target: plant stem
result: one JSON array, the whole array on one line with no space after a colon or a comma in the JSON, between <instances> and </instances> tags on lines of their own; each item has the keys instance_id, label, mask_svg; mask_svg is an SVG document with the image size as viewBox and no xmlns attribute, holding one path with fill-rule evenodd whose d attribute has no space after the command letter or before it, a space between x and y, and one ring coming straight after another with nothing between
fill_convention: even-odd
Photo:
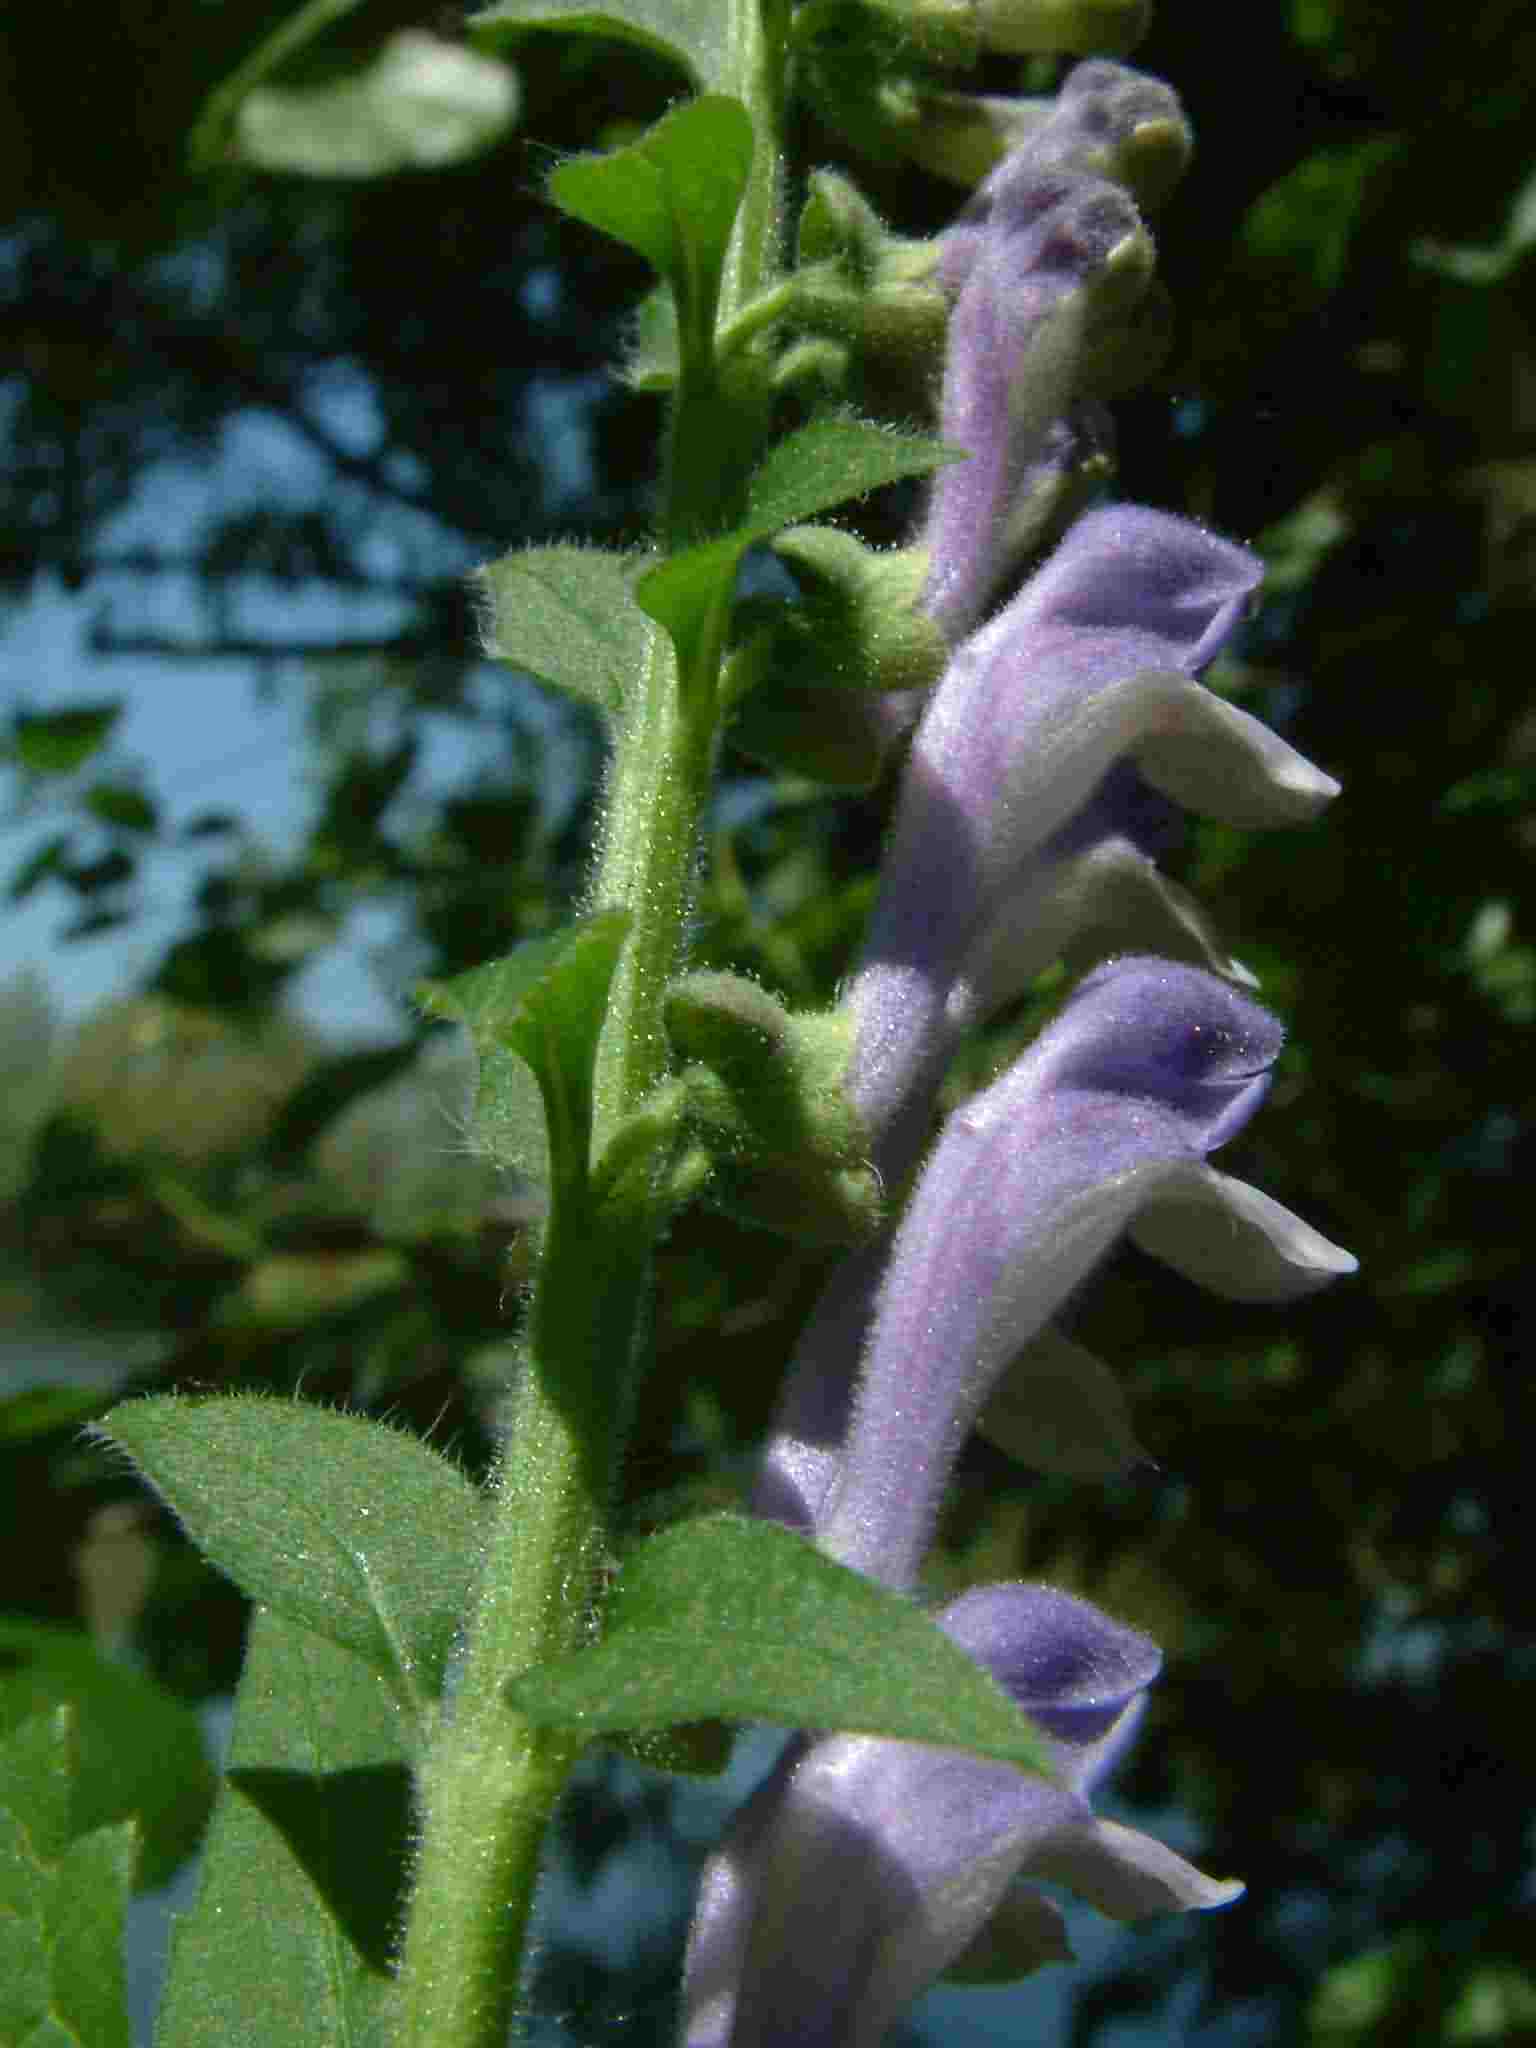
<instances>
[{"instance_id":1,"label":"plant stem","mask_svg":"<svg viewBox=\"0 0 1536 2048\"><path fill-rule=\"evenodd\" d=\"M411 2048L501 2048L516 2006L525 1936L548 1818L582 1742L566 1732L534 1729L506 1706L501 1693L509 1676L589 1641L621 1430L615 1427L613 1346L628 1344L644 1303L648 1246L615 1218L589 1214L585 1176L554 1192L530 1317L527 1368L514 1395L494 1493L478 1604L452 1709L422 1771L423 1839L401 1969L401 2042Z\"/></svg>"},{"instance_id":2,"label":"plant stem","mask_svg":"<svg viewBox=\"0 0 1536 2048\"><path fill-rule=\"evenodd\" d=\"M667 1072L664 992L680 966L714 754L722 622L697 654L698 675L680 676L671 642L659 629L615 743L592 907L628 911L630 931L611 988L594 1070L591 1158L554 1188L530 1312L527 1366L512 1403L493 1495L482 1578L459 1683L421 1770L422 1840L400 1970L400 2048L501 2048L516 2009L533 1897L548 1819L582 1743L571 1733L534 1729L504 1702L508 1677L590 1642L600 1624L598 1585L608 1558L608 1518L648 1319L652 1214L644 1201L597 1203L588 1172ZM729 319L763 288L776 266L785 0L729 0L733 84L754 119L754 160L727 262L720 318ZM671 546L707 530L720 505L718 452L705 415L736 412L731 445L754 446L764 416L745 391L726 391L711 377L701 410L680 393L673 430L703 452L690 466L673 463L659 531Z\"/></svg>"}]
</instances>

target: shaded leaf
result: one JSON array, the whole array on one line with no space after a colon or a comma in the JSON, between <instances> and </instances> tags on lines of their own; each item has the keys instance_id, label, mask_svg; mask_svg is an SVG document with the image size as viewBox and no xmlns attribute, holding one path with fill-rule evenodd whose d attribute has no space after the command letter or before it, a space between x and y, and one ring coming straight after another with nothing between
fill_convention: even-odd
<instances>
[{"instance_id":1,"label":"shaded leaf","mask_svg":"<svg viewBox=\"0 0 1536 2048\"><path fill-rule=\"evenodd\" d=\"M103 823L115 829L146 833L154 831L158 823L158 809L152 800L141 790L129 784L102 784L95 785L86 795L85 808Z\"/></svg>"},{"instance_id":2,"label":"shaded leaf","mask_svg":"<svg viewBox=\"0 0 1536 2048\"><path fill-rule=\"evenodd\" d=\"M982 1668L909 1601L821 1555L802 1537L776 1524L723 1515L676 1525L638 1546L620 1576L602 1643L517 1677L506 1687L509 1701L536 1722L594 1733L660 1726L715 1716L889 1736L955 1748L1045 1771L1045 1747L1033 1727Z\"/></svg>"},{"instance_id":3,"label":"shaded leaf","mask_svg":"<svg viewBox=\"0 0 1536 2048\"><path fill-rule=\"evenodd\" d=\"M100 1412L108 1397L98 1388L82 1387L36 1386L0 1399L0 1445L18 1445L54 1431L76 1427Z\"/></svg>"},{"instance_id":4,"label":"shaded leaf","mask_svg":"<svg viewBox=\"0 0 1536 2048\"><path fill-rule=\"evenodd\" d=\"M1352 241L1364 218L1376 182L1402 154L1402 137L1386 135L1315 151L1258 197L1245 219L1240 241L1245 257L1268 274L1283 274L1291 291L1301 295L1290 308L1298 319L1338 286L1348 265Z\"/></svg>"},{"instance_id":5,"label":"shaded leaf","mask_svg":"<svg viewBox=\"0 0 1536 2048\"><path fill-rule=\"evenodd\" d=\"M156 2036L157 2048L215 2048L249 2039L252 2015L260 2014L262 2037L292 2048L383 2048L391 1986L383 1961L407 1844L401 1829L405 1732L388 1686L362 1660L266 1609L253 1620L237 1704L229 1770L211 1829L196 1904L174 1930L169 1975Z\"/></svg>"},{"instance_id":6,"label":"shaded leaf","mask_svg":"<svg viewBox=\"0 0 1536 2048\"><path fill-rule=\"evenodd\" d=\"M469 17L468 26L475 41L495 48L506 36L537 29L611 37L631 41L679 65L701 88L719 84L727 75L729 16L718 0L501 0Z\"/></svg>"},{"instance_id":7,"label":"shaded leaf","mask_svg":"<svg viewBox=\"0 0 1536 2048\"><path fill-rule=\"evenodd\" d=\"M25 1723L0 1744L0 2040L38 2048L131 2048L123 1958L124 1923L135 1845L132 1821L80 1833L73 1823L78 1755L72 1711L62 1706Z\"/></svg>"},{"instance_id":8,"label":"shaded leaf","mask_svg":"<svg viewBox=\"0 0 1536 2048\"><path fill-rule=\"evenodd\" d=\"M327 86L301 88L255 87L244 97L235 116L236 154L260 168L328 178L371 178L411 169L432 169L460 162L493 145L513 123L518 105L515 75L501 62L420 31L403 31L391 37L367 66Z\"/></svg>"},{"instance_id":9,"label":"shaded leaf","mask_svg":"<svg viewBox=\"0 0 1536 2048\"><path fill-rule=\"evenodd\" d=\"M363 1416L254 1396L197 1398L156 1396L122 1404L104 1418L99 1431L127 1450L175 1511L206 1556L254 1599L362 1657L395 1686L402 1702L424 1717L436 1699L478 1561L480 1497L453 1465L417 1439Z\"/></svg>"},{"instance_id":10,"label":"shaded leaf","mask_svg":"<svg viewBox=\"0 0 1536 2048\"><path fill-rule=\"evenodd\" d=\"M478 571L476 579L488 600L481 621L485 653L616 716L633 693L634 681L647 659L653 628L634 599L632 564L618 554L573 546L552 546L515 551Z\"/></svg>"},{"instance_id":11,"label":"shaded leaf","mask_svg":"<svg viewBox=\"0 0 1536 2048\"><path fill-rule=\"evenodd\" d=\"M72 841L70 834L58 834L50 837L17 869L8 886L8 896L13 903L23 901L51 876L62 875L68 867Z\"/></svg>"},{"instance_id":12,"label":"shaded leaf","mask_svg":"<svg viewBox=\"0 0 1536 2048\"><path fill-rule=\"evenodd\" d=\"M405 1852L412 1835L412 1784L409 1768L404 1761L326 1770L318 1775L306 1769L259 1767L231 1768L228 1782L275 1828L368 1967L383 1976L391 1970L393 1931L405 1872Z\"/></svg>"},{"instance_id":13,"label":"shaded leaf","mask_svg":"<svg viewBox=\"0 0 1536 2048\"><path fill-rule=\"evenodd\" d=\"M36 776L63 776L77 771L107 742L122 713L121 699L66 707L46 713L17 711L13 719L10 752L18 767Z\"/></svg>"},{"instance_id":14,"label":"shaded leaf","mask_svg":"<svg viewBox=\"0 0 1536 2048\"><path fill-rule=\"evenodd\" d=\"M536 1079L544 1107L551 1173L557 1176L586 1174L591 1135L591 1085L596 1046L606 1010L608 990L629 926L626 912L602 912L543 939L526 942L504 958L422 991L421 999L434 1014L454 1018L469 1027L481 1060L481 1096L503 1082L516 1082L504 1064L507 1054ZM508 1113L525 1114L526 1098L519 1102L513 1087ZM487 1105L493 1126L504 1106L494 1099Z\"/></svg>"},{"instance_id":15,"label":"shaded leaf","mask_svg":"<svg viewBox=\"0 0 1536 2048\"><path fill-rule=\"evenodd\" d=\"M134 1819L140 1836L135 1885L148 1889L164 1883L196 1846L211 1808L214 1783L195 1716L179 1701L137 1671L106 1661L85 1635L18 1617L0 1617L0 1734L57 1705L68 1704L76 1717L67 1829L71 1838Z\"/></svg>"}]
</instances>

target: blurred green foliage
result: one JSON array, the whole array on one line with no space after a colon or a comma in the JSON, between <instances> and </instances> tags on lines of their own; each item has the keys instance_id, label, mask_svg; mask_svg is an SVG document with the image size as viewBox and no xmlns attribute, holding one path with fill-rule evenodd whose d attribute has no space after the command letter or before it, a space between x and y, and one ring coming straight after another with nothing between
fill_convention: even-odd
<instances>
[{"instance_id":1,"label":"blurred green foliage","mask_svg":"<svg viewBox=\"0 0 1536 2048\"><path fill-rule=\"evenodd\" d=\"M1199 2041L1340 2044L1533 2039L1532 1770L1521 1717L1536 1631L1529 1565L1536 1267L1520 1192L1535 1166L1536 846L1529 644L1536 621L1536 262L1528 227L1536 20L1514 0L1414 11L1377 0L1269 0L1223 14L1166 1L1137 61L1179 86L1200 151L1157 236L1182 328L1159 384L1121 407L1121 488L1257 543L1273 573L1233 688L1346 786L1320 827L1257 839L1201 828L1179 862L1292 1030L1281 1082L1232 1166L1360 1254L1361 1278L1283 1314L1218 1304L1128 1251L1078 1305L1076 1333L1121 1373L1157 1473L1095 1489L1036 1478L978 1444L966 1460L934 1586L1026 1572L1079 1587L1163 1641L1170 1663L1124 1789L1142 1807L1188 1809L1206 1867L1245 1875L1250 1898L1084 1984L1073 2010L1074 2044L1200 1988ZM400 1047L360 1053L292 1020L284 991L363 904L399 915L410 972L446 978L557 923L581 893L602 751L597 725L480 666L462 575L517 540L641 530L656 401L593 379L618 353L642 269L538 202L547 154L660 111L674 82L643 50L535 36L518 44L523 126L484 159L376 184L190 180L180 150L202 99L279 10L193 7L174 36L155 7L18 9L3 34L21 120L6 127L0 322L11 345L0 575L18 600L50 577L101 597L96 662L68 716L17 700L4 729L17 820L11 893L50 892L76 939L133 920L169 808L113 751L114 651L159 652L173 689L218 655L307 697L320 800L303 843L274 853L236 813L204 813L181 841L199 875L184 932L141 987L65 1034L32 984L0 1001L0 1607L132 1653L185 1701L228 1690L244 1638L237 1598L78 1426L127 1390L256 1387L387 1412L483 1467L511 1354L530 1216L527 1190L467 1149L465 1055L402 1012ZM657 1361L636 1420L625 1513L636 1530L734 1499L826 1256L699 1206L659 1252ZM733 754L698 910L698 966L752 974L796 1004L827 1000L855 947L890 799L769 782ZM153 462L193 462L253 408L280 419L322 460L328 481L307 506L214 513L190 557L115 550L110 526ZM661 1935L620 1962L554 1942L542 1995L629 2041L665 2037ZM676 1802L604 1767L572 1798L561 1862L580 1890L640 1840L679 1854ZM916 233L942 224L954 195L886 162L852 166L888 217ZM394 604L390 631L298 643L284 609L299 594L344 608L363 591ZM365 376L381 425L366 449L337 438L311 393L337 363ZM530 423L549 389L578 407L591 455L581 494ZM360 56L421 13L398 3L358 9L314 61ZM441 720L467 738L468 769L429 781L422 739ZM1031 1022L1023 1014L970 1055L957 1086L992 1070ZM170 645L155 606L174 585L198 624ZM899 533L903 507L875 503L871 537ZM978 82L1013 90L1018 68L990 60ZM811 161L837 153L808 117Z\"/></svg>"}]
</instances>

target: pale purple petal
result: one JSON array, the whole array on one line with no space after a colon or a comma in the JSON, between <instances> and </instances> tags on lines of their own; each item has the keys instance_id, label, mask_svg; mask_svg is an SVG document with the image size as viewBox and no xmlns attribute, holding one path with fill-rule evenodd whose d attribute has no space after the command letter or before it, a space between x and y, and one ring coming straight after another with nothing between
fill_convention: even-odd
<instances>
[{"instance_id":1,"label":"pale purple petal","mask_svg":"<svg viewBox=\"0 0 1536 2048\"><path fill-rule=\"evenodd\" d=\"M1136 1439L1125 1394L1112 1371L1081 1346L1047 1324L1010 1363L978 1416L977 1429L991 1444L1035 1470L1088 1479L1106 1479L1149 1461Z\"/></svg>"},{"instance_id":2,"label":"pale purple petal","mask_svg":"<svg viewBox=\"0 0 1536 2048\"><path fill-rule=\"evenodd\" d=\"M1134 1219L1129 1232L1134 1243L1202 1286L1229 1299L1247 1302L1281 1302L1298 1299L1357 1269L1358 1260L1261 1191L1204 1165L1195 1165L1170 1180Z\"/></svg>"},{"instance_id":3,"label":"pale purple petal","mask_svg":"<svg viewBox=\"0 0 1536 2048\"><path fill-rule=\"evenodd\" d=\"M1087 1828L1072 1830L1043 1845L1031 1861L1030 1874L1044 1881L1064 1885L1109 1917L1127 1922L1174 1911L1207 1910L1233 1903L1246 1889L1240 1881L1210 1878L1157 1840L1111 1821L1094 1818Z\"/></svg>"}]
</instances>

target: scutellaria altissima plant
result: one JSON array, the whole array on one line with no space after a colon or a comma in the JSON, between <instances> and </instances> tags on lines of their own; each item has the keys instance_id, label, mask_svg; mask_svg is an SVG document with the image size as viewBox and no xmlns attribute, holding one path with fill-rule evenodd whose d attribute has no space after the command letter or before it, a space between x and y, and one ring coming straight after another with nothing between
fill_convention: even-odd
<instances>
[{"instance_id":1,"label":"scutellaria altissima plant","mask_svg":"<svg viewBox=\"0 0 1536 2048\"><path fill-rule=\"evenodd\" d=\"M253 1400L156 1397L115 1410L105 1427L257 1606L231 1760L194 1908L177 1931L160 2038L389 2041L401 2048L492 2048L517 2010L541 1854L561 1787L589 1744L627 1741L677 1769L708 1766L710 1724L759 1719L799 1730L706 1865L682 1991L685 2048L872 2048L925 1987L984 1948L994 1978L1066 1955L1061 1912L1035 1885L1062 1884L1116 1918L1227 1905L1242 1889L1095 1811L1090 1796L1132 1739L1161 1660L1149 1638L1063 1589L981 1585L932 1610L921 1577L957 1457L978 1425L1045 1471L1110 1474L1138 1455L1117 1382L1060 1324L1078 1290L1121 1238L1236 1300L1287 1301L1350 1269L1350 1256L1210 1160L1259 1108L1282 1038L1206 912L1157 866L1180 812L1244 828L1304 823L1337 787L1207 679L1256 598L1259 561L1201 526L1115 497L1112 401L1156 367L1170 327L1147 221L1184 171L1191 139L1175 94L1120 62L1145 23L1137 0L506 0L471 19L470 42L490 65L533 32L626 37L675 62L689 90L638 139L554 169L552 203L639 253L654 270L627 374L668 398L652 535L631 554L557 544L505 557L480 578L488 650L598 709L612 748L585 915L423 998L470 1032L479 1060L476 1143L539 1186L538 1254L495 1482L483 1497L435 1450L363 1418ZM678 1522L616 1556L609 1509L647 1349L655 1244L684 1203L715 1198L786 1236L846 1247L801 1337L745 1513ZM833 783L896 777L895 819L862 955L833 1009L797 1014L761 985L690 963L690 912L723 731L751 752ZM860 155L906 156L972 190L948 232L925 242L892 231L846 174L785 162L797 100ZM394 1796L414 1848L399 1926L380 1927L338 1859L349 1795ZM1068 991L1033 1043L969 1100L946 1096L956 1052L1051 970ZM954 91L954 75L990 52L1059 62L1055 92L1004 99ZM917 478L926 496L906 547L882 551L859 537L858 501ZM421 50L394 57L421 90L487 87ZM923 434L860 412L881 388L934 408ZM271 1959L273 2010L256 2012L230 1942ZM325 1970L280 1986L284 1957L325 1953Z\"/></svg>"}]
</instances>

